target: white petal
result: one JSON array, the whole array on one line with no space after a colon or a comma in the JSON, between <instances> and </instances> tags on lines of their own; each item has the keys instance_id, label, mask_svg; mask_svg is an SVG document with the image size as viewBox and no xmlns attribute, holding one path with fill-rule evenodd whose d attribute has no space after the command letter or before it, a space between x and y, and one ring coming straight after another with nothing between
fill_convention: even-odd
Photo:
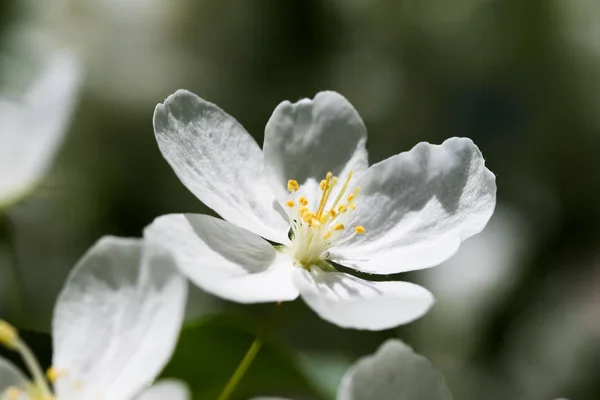
<instances>
[{"instance_id":1,"label":"white petal","mask_svg":"<svg viewBox=\"0 0 600 400\"><path fill-rule=\"evenodd\" d=\"M269 243L255 234L228 222L207 215L175 214L158 217L144 232L144 236L149 246L163 246L172 252L181 271L188 276L191 281L204 290L225 299L243 303L251 303L294 300L299 294L293 282L294 268L290 257L279 252Z\"/></svg>"},{"instance_id":2,"label":"white petal","mask_svg":"<svg viewBox=\"0 0 600 400\"><path fill-rule=\"evenodd\" d=\"M166 379L158 382L146 390L139 396L138 395L137 400L189 400L191 397L188 387L183 383L176 380Z\"/></svg>"},{"instance_id":3,"label":"white petal","mask_svg":"<svg viewBox=\"0 0 600 400\"><path fill-rule=\"evenodd\" d=\"M397 339L390 339L380 346L375 354L362 358L349 368L341 382L338 392L337 400L372 400L452 400L452 396L446 387L442 376L427 359L413 352L413 350Z\"/></svg>"},{"instance_id":4,"label":"white petal","mask_svg":"<svg viewBox=\"0 0 600 400\"><path fill-rule=\"evenodd\" d=\"M306 196L314 207L320 198L319 183L329 171L343 179L352 170L356 179L368 168L368 156L365 146L367 137L366 128L354 107L342 96L335 92L319 92L314 99L303 99L293 104L286 100L277 106L266 127L263 147L266 167L269 181L279 201L283 204L287 194L287 182L291 179L297 180L302 188L300 193Z\"/></svg>"},{"instance_id":5,"label":"white petal","mask_svg":"<svg viewBox=\"0 0 600 400\"><path fill-rule=\"evenodd\" d=\"M172 259L165 253L156 253L157 249L145 250L143 257L141 241L110 237L105 237L92 247L71 273L58 299L53 320L53 333L54 349L53 366L64 374L56 383L57 397L63 400L93 400L97 399L128 400L154 380L170 357L175 345L182 324L187 288L186 280L175 267Z\"/></svg>"},{"instance_id":6,"label":"white petal","mask_svg":"<svg viewBox=\"0 0 600 400\"><path fill-rule=\"evenodd\" d=\"M26 194L46 173L67 131L67 125L72 112L76 93L81 79L78 61L72 53L60 51L44 56L39 74L21 98L17 99L4 95L0 99L0 209L8 206Z\"/></svg>"},{"instance_id":7,"label":"white petal","mask_svg":"<svg viewBox=\"0 0 600 400\"><path fill-rule=\"evenodd\" d=\"M256 142L236 120L218 107L185 90L179 90L157 106L154 115L154 130L160 150L184 185L202 201L225 219L266 238L281 243L287 243L289 226L282 213L267 182L265 175L262 153Z\"/></svg>"},{"instance_id":8,"label":"white petal","mask_svg":"<svg viewBox=\"0 0 600 400\"><path fill-rule=\"evenodd\" d=\"M485 167L481 153L469 138L453 138L445 141L442 145L418 144L411 151L399 154L370 167L359 182L360 192L356 201L356 209L349 224L365 226L366 233L330 251L331 259L344 265L369 273L389 274L435 266L452 256L458 249L462 241L483 229L494 211L496 196L495 176Z\"/></svg>"},{"instance_id":9,"label":"white petal","mask_svg":"<svg viewBox=\"0 0 600 400\"><path fill-rule=\"evenodd\" d=\"M367 281L344 273L334 272L324 272L317 268L313 268L310 272L303 270L298 270L296 281L302 297L307 304L324 319L341 327L348 328L371 330L380 330L392 328L402 324L408 323L424 315L432 305L434 301L433 295L425 289L417 285L406 282L377 282Z\"/></svg>"},{"instance_id":10,"label":"white petal","mask_svg":"<svg viewBox=\"0 0 600 400\"><path fill-rule=\"evenodd\" d=\"M0 358L0 399L5 399L2 396L8 388L14 387L22 389L26 386L27 380L23 374L9 361L1 357Z\"/></svg>"}]
</instances>

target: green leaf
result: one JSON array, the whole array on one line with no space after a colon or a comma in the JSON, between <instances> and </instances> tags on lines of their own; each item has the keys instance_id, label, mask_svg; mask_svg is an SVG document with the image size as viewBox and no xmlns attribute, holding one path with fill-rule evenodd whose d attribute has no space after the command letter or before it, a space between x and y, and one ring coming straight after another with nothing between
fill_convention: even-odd
<instances>
[{"instance_id":1,"label":"green leaf","mask_svg":"<svg viewBox=\"0 0 600 400\"><path fill-rule=\"evenodd\" d=\"M162 373L162 377L172 377L182 379L189 384L194 400L215 399L224 387L253 341L260 328L255 322L235 316L221 315L204 318L192 324L187 325L182 331L176 350L170 362ZM317 391L302 371L294 357L273 339L272 335L268 335L258 355L237 388L232 399L249 399L254 396L263 395L271 395L286 396L297 399L307 398L314 399L323 399L322 395Z\"/></svg>"}]
</instances>

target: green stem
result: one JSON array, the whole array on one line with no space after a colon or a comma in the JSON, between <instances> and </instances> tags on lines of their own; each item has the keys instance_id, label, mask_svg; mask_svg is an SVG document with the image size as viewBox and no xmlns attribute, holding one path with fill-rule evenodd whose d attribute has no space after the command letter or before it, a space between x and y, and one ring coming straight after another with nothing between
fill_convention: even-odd
<instances>
[{"instance_id":1,"label":"green stem","mask_svg":"<svg viewBox=\"0 0 600 400\"><path fill-rule=\"evenodd\" d=\"M280 308L280 302L278 302L265 323L248 350L242 360L222 391L217 400L228 400L233 393L258 353L265 339L267 333L276 320L276 317Z\"/></svg>"}]
</instances>

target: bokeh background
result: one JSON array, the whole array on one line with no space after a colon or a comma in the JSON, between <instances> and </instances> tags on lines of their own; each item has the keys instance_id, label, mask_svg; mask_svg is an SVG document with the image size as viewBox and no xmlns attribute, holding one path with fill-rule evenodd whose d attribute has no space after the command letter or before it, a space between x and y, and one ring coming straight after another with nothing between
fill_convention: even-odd
<instances>
[{"instance_id":1,"label":"bokeh background","mask_svg":"<svg viewBox=\"0 0 600 400\"><path fill-rule=\"evenodd\" d=\"M286 304L268 345L237 392L240 399L257 394L293 395L297 398L332 399L342 373L357 357L373 352L386 337L400 337L440 368L457 400L551 399L592 400L600 399L600 3L596 0L248 0L98 0L91 2L72 0L1 0L0 5L0 52L10 47L14 27L39 30L81 57L85 76L67 136L48 174L31 196L4 211L1 232L0 271L12 277L0 282L0 314L20 326L44 363L50 355L49 329L54 300L67 274L86 249L102 235L140 236L144 226L161 214L177 212L211 213L177 179L157 149L152 128L153 107L178 88L187 88L231 113L261 144L266 121L279 101L313 97L318 90L338 90L359 110L369 132L368 149L372 163L408 149L421 140L438 143L451 136L468 136L478 144L498 182L498 209L483 233L467 241L455 257L438 268L392 277L419 282L433 291L439 301L425 318L399 329L376 333L344 330L323 322L300 301ZM215 398L273 306L241 306L224 302L194 289L189 303L189 326L184 332L176 355L163 374L187 379L197 399ZM0 83L15 83L14 68L1 68Z\"/></svg>"}]
</instances>

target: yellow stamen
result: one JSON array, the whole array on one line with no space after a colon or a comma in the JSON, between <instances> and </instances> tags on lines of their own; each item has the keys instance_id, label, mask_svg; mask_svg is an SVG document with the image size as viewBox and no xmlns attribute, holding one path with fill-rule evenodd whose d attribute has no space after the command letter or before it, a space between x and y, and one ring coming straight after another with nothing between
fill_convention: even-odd
<instances>
[{"instance_id":1,"label":"yellow stamen","mask_svg":"<svg viewBox=\"0 0 600 400\"><path fill-rule=\"evenodd\" d=\"M333 230L338 231L344 230L345 228L345 226L343 224L340 223L336 224L333 228Z\"/></svg>"},{"instance_id":2,"label":"yellow stamen","mask_svg":"<svg viewBox=\"0 0 600 400\"><path fill-rule=\"evenodd\" d=\"M302 216L305 220L307 217L309 220L315 218L316 218L316 214L313 212L307 209L306 209L302 212Z\"/></svg>"},{"instance_id":3,"label":"yellow stamen","mask_svg":"<svg viewBox=\"0 0 600 400\"><path fill-rule=\"evenodd\" d=\"M312 218L310 222L311 224L311 226L315 227L320 225L320 223L318 219L316 218Z\"/></svg>"},{"instance_id":4,"label":"yellow stamen","mask_svg":"<svg viewBox=\"0 0 600 400\"><path fill-rule=\"evenodd\" d=\"M298 201L301 205L306 206L308 205L308 200L305 196L301 196L298 200Z\"/></svg>"},{"instance_id":5,"label":"yellow stamen","mask_svg":"<svg viewBox=\"0 0 600 400\"><path fill-rule=\"evenodd\" d=\"M51 383L55 383L58 378L65 375L65 371L58 370L55 368L51 367L46 371L46 375L48 379Z\"/></svg>"},{"instance_id":6,"label":"yellow stamen","mask_svg":"<svg viewBox=\"0 0 600 400\"><path fill-rule=\"evenodd\" d=\"M333 177L332 181L332 173L328 171L326 178L325 183L326 181L325 189L321 197L317 211L317 218L321 216L329 198L333 189L337 182L337 177Z\"/></svg>"},{"instance_id":7,"label":"yellow stamen","mask_svg":"<svg viewBox=\"0 0 600 400\"><path fill-rule=\"evenodd\" d=\"M355 203L349 203L347 207L352 210L354 210L356 207Z\"/></svg>"},{"instance_id":8,"label":"yellow stamen","mask_svg":"<svg viewBox=\"0 0 600 400\"><path fill-rule=\"evenodd\" d=\"M352 202L353 199L354 201L355 195L356 194L352 194L348 195L346 199L348 203L349 202Z\"/></svg>"},{"instance_id":9,"label":"yellow stamen","mask_svg":"<svg viewBox=\"0 0 600 400\"><path fill-rule=\"evenodd\" d=\"M13 348L16 344L18 340L19 336L17 331L14 327L4 320L0 320L0 344L1 344L9 348Z\"/></svg>"},{"instance_id":10,"label":"yellow stamen","mask_svg":"<svg viewBox=\"0 0 600 400\"><path fill-rule=\"evenodd\" d=\"M335 208L337 204L338 204L345 192L353 175L353 171L350 171L342 187L331 208Z\"/></svg>"},{"instance_id":11,"label":"yellow stamen","mask_svg":"<svg viewBox=\"0 0 600 400\"><path fill-rule=\"evenodd\" d=\"M366 231L364 227L359 225L355 227L355 231L357 234L361 234L361 235L365 233Z\"/></svg>"},{"instance_id":12,"label":"yellow stamen","mask_svg":"<svg viewBox=\"0 0 600 400\"><path fill-rule=\"evenodd\" d=\"M286 202L286 205L291 208L295 206L295 203L291 200L290 200Z\"/></svg>"},{"instance_id":13,"label":"yellow stamen","mask_svg":"<svg viewBox=\"0 0 600 400\"><path fill-rule=\"evenodd\" d=\"M329 239L327 238L331 237L332 233L331 231L327 231L323 236L323 239Z\"/></svg>"},{"instance_id":14,"label":"yellow stamen","mask_svg":"<svg viewBox=\"0 0 600 400\"><path fill-rule=\"evenodd\" d=\"M337 216L337 212L333 209L332 208L329 212L329 213L331 216L331 217L335 218Z\"/></svg>"},{"instance_id":15,"label":"yellow stamen","mask_svg":"<svg viewBox=\"0 0 600 400\"><path fill-rule=\"evenodd\" d=\"M287 185L288 191L292 192L300 190L299 189L299 185L297 181L295 180L289 180Z\"/></svg>"},{"instance_id":16,"label":"yellow stamen","mask_svg":"<svg viewBox=\"0 0 600 400\"><path fill-rule=\"evenodd\" d=\"M324 191L328 188L328 184L327 180L322 180L320 183L320 188L323 192Z\"/></svg>"},{"instance_id":17,"label":"yellow stamen","mask_svg":"<svg viewBox=\"0 0 600 400\"><path fill-rule=\"evenodd\" d=\"M339 213L343 213L347 211L347 206L344 204L340 204L337 209L338 214Z\"/></svg>"}]
</instances>

